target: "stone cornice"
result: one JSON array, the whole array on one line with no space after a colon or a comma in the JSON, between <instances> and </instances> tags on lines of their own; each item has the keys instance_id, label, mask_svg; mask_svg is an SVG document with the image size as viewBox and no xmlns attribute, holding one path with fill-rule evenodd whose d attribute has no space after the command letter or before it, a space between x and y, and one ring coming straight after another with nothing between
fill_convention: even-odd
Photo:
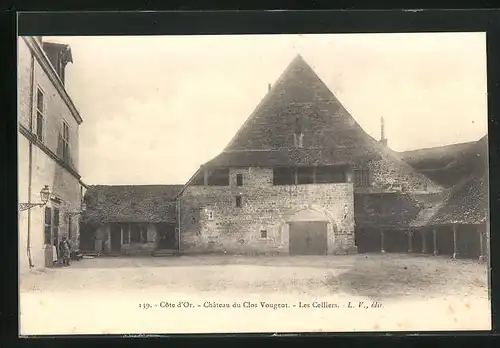
<instances>
[{"instance_id":1,"label":"stone cornice","mask_svg":"<svg viewBox=\"0 0 500 348\"><path fill-rule=\"evenodd\" d=\"M37 139L35 135L22 125L19 125L19 132L24 136L32 143L36 145L39 148L46 154L61 166L64 168L72 175L81 183L81 177L75 169L71 167L57 156L57 155L46 146Z\"/></svg>"},{"instance_id":2,"label":"stone cornice","mask_svg":"<svg viewBox=\"0 0 500 348\"><path fill-rule=\"evenodd\" d=\"M23 38L29 48L37 59L43 69L55 87L58 91L61 97L70 110L71 113L79 125L83 122L83 120L78 111L71 98L68 94L63 84L42 48L35 38L31 36L23 37Z\"/></svg>"}]
</instances>

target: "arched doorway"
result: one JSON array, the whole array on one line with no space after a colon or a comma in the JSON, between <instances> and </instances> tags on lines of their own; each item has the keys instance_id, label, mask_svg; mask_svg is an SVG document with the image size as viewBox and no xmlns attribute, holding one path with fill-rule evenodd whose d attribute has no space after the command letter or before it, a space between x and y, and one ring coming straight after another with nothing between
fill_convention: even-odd
<instances>
[{"instance_id":1,"label":"arched doorway","mask_svg":"<svg viewBox=\"0 0 500 348\"><path fill-rule=\"evenodd\" d=\"M328 255L329 236L333 234L331 230L332 226L327 216L323 213L314 209L307 209L296 212L287 220L289 240L289 255Z\"/></svg>"}]
</instances>

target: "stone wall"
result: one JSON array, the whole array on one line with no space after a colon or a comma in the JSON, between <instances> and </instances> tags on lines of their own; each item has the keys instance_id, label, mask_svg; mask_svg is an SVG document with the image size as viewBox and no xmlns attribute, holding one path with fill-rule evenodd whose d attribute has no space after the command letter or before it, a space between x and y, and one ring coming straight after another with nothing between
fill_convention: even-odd
<instances>
[{"instance_id":1,"label":"stone wall","mask_svg":"<svg viewBox=\"0 0 500 348\"><path fill-rule=\"evenodd\" d=\"M318 184L273 186L273 169L252 167L243 169L230 169L230 186L188 186L180 198L181 232L181 250L185 253L222 252L241 254L264 253L289 253L287 222L296 220L308 212L320 216L329 223L329 254L344 252L348 249L355 250L354 242L353 187L352 183L334 184ZM243 174L243 186L236 186L236 174ZM242 208L236 207L236 195L242 196ZM261 230L267 230L267 238L261 238ZM209 213L213 213L213 219L210 219Z\"/></svg>"}]
</instances>

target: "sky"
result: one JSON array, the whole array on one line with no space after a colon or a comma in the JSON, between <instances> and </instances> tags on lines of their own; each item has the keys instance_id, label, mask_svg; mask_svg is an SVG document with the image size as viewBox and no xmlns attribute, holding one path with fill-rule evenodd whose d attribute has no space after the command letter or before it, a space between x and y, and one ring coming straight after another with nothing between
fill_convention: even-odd
<instances>
[{"instance_id":1,"label":"sky","mask_svg":"<svg viewBox=\"0 0 500 348\"><path fill-rule=\"evenodd\" d=\"M401 151L477 140L487 133L486 37L484 33L418 33L412 34L246 35L221 36L45 37L45 41L71 44L74 63L68 65L66 72L66 87L84 121L80 128L79 141L80 150L79 171L86 184L184 184L202 164L219 154L267 92L269 82L273 84L296 55L300 53L366 132L376 139L380 139L380 118L384 116L386 137L392 150Z\"/></svg>"}]
</instances>

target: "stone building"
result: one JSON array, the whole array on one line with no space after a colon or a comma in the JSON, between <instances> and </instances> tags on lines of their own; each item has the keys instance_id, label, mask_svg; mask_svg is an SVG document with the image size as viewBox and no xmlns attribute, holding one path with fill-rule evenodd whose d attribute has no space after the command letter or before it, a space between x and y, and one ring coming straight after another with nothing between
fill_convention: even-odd
<instances>
[{"instance_id":1,"label":"stone building","mask_svg":"<svg viewBox=\"0 0 500 348\"><path fill-rule=\"evenodd\" d=\"M41 205L19 211L19 267L21 273L33 268L41 268L47 265L52 265L52 246L63 236L69 237L74 248L78 249L79 229L79 220L83 191L85 187L78 172L79 144L79 127L83 121L65 87L65 70L67 63L72 62L72 54L69 46L55 43L43 42L41 37L26 36L18 38L18 191L19 203L40 203L40 191L47 185L52 193L46 205Z\"/></svg>"},{"instance_id":2,"label":"stone building","mask_svg":"<svg viewBox=\"0 0 500 348\"><path fill-rule=\"evenodd\" d=\"M144 255L173 253L178 251L178 235L175 197L182 188L182 185L141 185L133 186L119 185L115 186L98 185L89 187L85 196L86 209L82 217L81 251L93 251L110 255Z\"/></svg>"},{"instance_id":3,"label":"stone building","mask_svg":"<svg viewBox=\"0 0 500 348\"><path fill-rule=\"evenodd\" d=\"M448 226L461 224L463 231L473 225L482 230L485 226L484 196L479 196L476 206L479 218L473 220L438 218L446 210L455 209L457 199L465 210L468 206L466 187L482 174L472 173L470 168L488 168L484 162L477 162L487 157L487 150L478 157L478 149L474 143L402 153L392 151L384 134L384 124L381 118L381 137L378 141L367 134L301 56L297 56L286 69L221 153L200 167L184 186L165 186L93 187L87 192L88 209L85 216L94 223L87 235L98 236L98 241L89 241L89 248L111 252L127 253L172 248L183 254L210 253L247 254L331 255L362 252L428 252L444 253L458 242L444 238L448 234L435 231L440 228L447 231ZM167 248L156 243L154 231L158 223L168 223L172 242ZM129 243L130 223L146 225L144 243ZM466 254L473 249L467 241L471 234L465 232L460 249ZM428 232L434 230L434 245L430 247ZM485 239L487 235L474 233L474 237ZM476 248L475 256L485 253ZM488 186L480 180L483 190ZM478 144L487 144L483 138Z\"/></svg>"},{"instance_id":4,"label":"stone building","mask_svg":"<svg viewBox=\"0 0 500 348\"><path fill-rule=\"evenodd\" d=\"M355 232L360 227L377 227L386 217L388 210L399 224L405 224L418 214L419 206L414 194L424 196L439 193L443 188L415 170L387 147L387 139L375 140L364 131L300 55L293 60L221 154L200 167L184 188L178 198L179 222L181 241L180 248L183 253L203 252L293 254L341 254L357 251ZM396 228L388 224L382 228ZM373 205L377 211L370 210Z\"/></svg>"}]
</instances>

